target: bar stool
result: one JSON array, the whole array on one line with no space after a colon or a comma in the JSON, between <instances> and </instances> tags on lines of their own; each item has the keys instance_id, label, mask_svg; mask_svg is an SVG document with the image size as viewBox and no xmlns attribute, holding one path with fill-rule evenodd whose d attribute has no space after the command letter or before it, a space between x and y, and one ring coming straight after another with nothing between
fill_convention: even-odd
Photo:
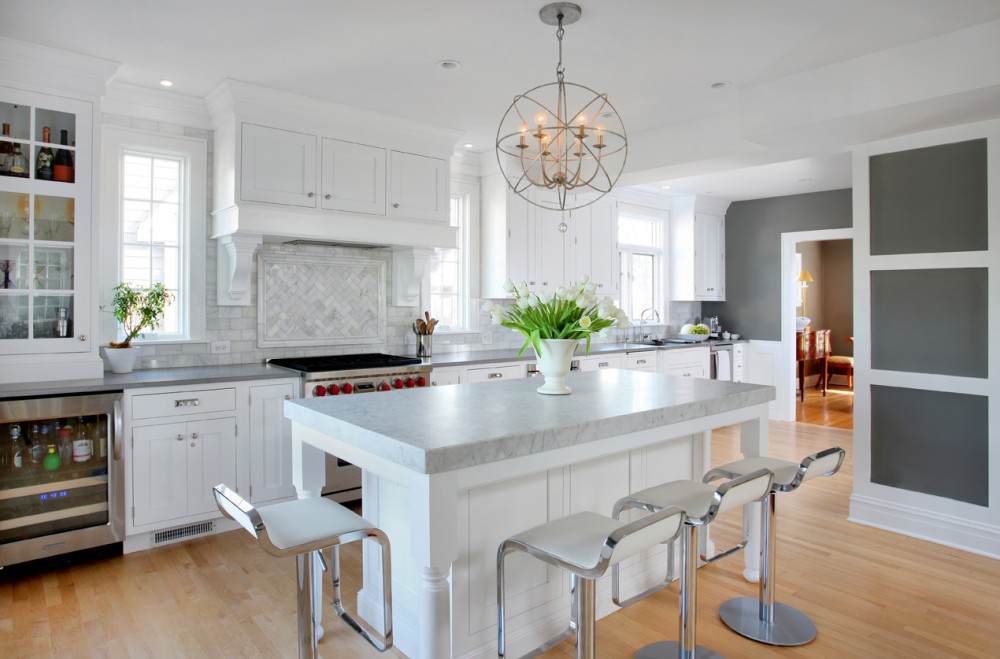
<instances>
[{"instance_id":1,"label":"bar stool","mask_svg":"<svg viewBox=\"0 0 1000 659\"><path fill-rule=\"evenodd\" d=\"M775 601L775 558L776 550L775 495L779 492L793 492L804 482L818 476L831 476L839 470L845 458L845 449L834 447L806 457L799 463L767 457L748 458L730 463L711 470L703 477L706 483L718 478L735 478L750 470L769 469L774 473L774 479L761 520L761 572L758 598L742 597L729 600L723 603L720 609L720 616L725 624L741 635L766 644L781 646L797 646L811 642L816 636L816 626L809 617L791 606Z\"/></svg>"},{"instance_id":2,"label":"bar stool","mask_svg":"<svg viewBox=\"0 0 1000 659\"><path fill-rule=\"evenodd\" d=\"M570 573L572 599L570 624L565 631L531 651L527 656L536 656L576 632L576 655L578 659L592 659L595 655L595 581L605 574L608 567L656 544L671 541L677 536L683 520L683 512L678 508L667 508L628 524L596 513L581 512L540 525L510 537L499 546L497 560L498 654L499 659L506 657L504 567L506 555L519 551Z\"/></svg>"},{"instance_id":3,"label":"bar stool","mask_svg":"<svg viewBox=\"0 0 1000 659\"><path fill-rule=\"evenodd\" d=\"M313 553L317 554L324 565L322 550L330 547L332 556L333 601L337 614L350 627L381 653L392 646L391 577L390 545L386 535L361 517L332 500L320 497L298 499L257 509L224 484L219 484L212 488L218 507L223 514L237 522L256 538L262 549L276 557L295 555L297 572L298 634L300 657L315 657L317 652L317 612L314 607L313 586ZM342 605L340 589L339 545L369 538L380 545L382 558L384 634L380 640L346 612Z\"/></svg>"},{"instance_id":4,"label":"bar stool","mask_svg":"<svg viewBox=\"0 0 1000 659\"><path fill-rule=\"evenodd\" d=\"M635 655L636 659L661 659L667 657L678 657L682 659L708 659L722 656L710 649L696 644L698 542L697 531L699 527L708 525L720 512L755 501L762 500L771 490L773 475L767 469L759 469L722 484L716 488L701 482L684 480L674 481L636 492L617 501L612 512L616 520L624 510L637 509L654 512L670 507L680 507L685 513L683 531L681 535L681 571L679 593L680 625L680 641L658 641L640 649ZM662 588L663 583L627 601L630 603ZM618 573L613 570L612 585L614 594L618 592ZM668 584L673 575L668 573Z\"/></svg>"}]
</instances>

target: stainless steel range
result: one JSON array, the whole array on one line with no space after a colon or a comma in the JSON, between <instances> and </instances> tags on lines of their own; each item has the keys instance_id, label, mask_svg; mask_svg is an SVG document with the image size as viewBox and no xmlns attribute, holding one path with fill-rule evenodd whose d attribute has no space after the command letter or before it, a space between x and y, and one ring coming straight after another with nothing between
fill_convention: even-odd
<instances>
[{"instance_id":1,"label":"stainless steel range","mask_svg":"<svg viewBox=\"0 0 1000 659\"><path fill-rule=\"evenodd\" d=\"M361 354L269 359L268 363L300 372L303 379L303 398L364 393L390 392L403 389L429 386L432 367L418 358L372 353ZM361 498L361 472L359 468L334 456L328 456L326 468L326 484L323 493L340 502L355 500Z\"/></svg>"}]
</instances>

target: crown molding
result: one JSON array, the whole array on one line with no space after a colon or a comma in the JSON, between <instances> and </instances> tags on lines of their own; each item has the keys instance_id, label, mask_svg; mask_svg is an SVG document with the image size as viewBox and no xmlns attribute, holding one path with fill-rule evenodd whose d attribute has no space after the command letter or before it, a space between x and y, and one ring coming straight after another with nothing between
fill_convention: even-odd
<instances>
[{"instance_id":1,"label":"crown molding","mask_svg":"<svg viewBox=\"0 0 1000 659\"><path fill-rule=\"evenodd\" d=\"M160 89L145 87L128 83L112 82L108 87L103 102L103 111L107 113L206 130L212 130L212 121L206 100L197 97Z\"/></svg>"},{"instance_id":2,"label":"crown molding","mask_svg":"<svg viewBox=\"0 0 1000 659\"><path fill-rule=\"evenodd\" d=\"M0 37L0 82L48 92L71 92L77 95L97 99L104 95L109 83L117 73L122 63L49 47L8 37Z\"/></svg>"}]
</instances>

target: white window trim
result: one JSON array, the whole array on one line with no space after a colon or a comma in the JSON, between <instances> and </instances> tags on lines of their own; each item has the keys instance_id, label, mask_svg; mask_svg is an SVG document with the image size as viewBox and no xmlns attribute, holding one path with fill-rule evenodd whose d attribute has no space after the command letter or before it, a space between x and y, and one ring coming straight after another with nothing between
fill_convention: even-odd
<instances>
[{"instance_id":1,"label":"white window trim","mask_svg":"<svg viewBox=\"0 0 1000 659\"><path fill-rule=\"evenodd\" d=\"M451 179L449 196L458 194L468 196L469 215L467 225L460 233L461 249L464 257L461 261L463 286L462 290L464 309L464 327L435 330L435 334L457 338L467 334L475 334L479 332L479 312L476 295L479 290L480 252L479 246L480 224L480 189L478 180ZM429 309L429 279L426 275L420 288L420 299L421 309Z\"/></svg>"},{"instance_id":2,"label":"white window trim","mask_svg":"<svg viewBox=\"0 0 1000 659\"><path fill-rule=\"evenodd\" d=\"M669 289L667 257L669 253L669 211L626 203L619 201L618 216L627 215L633 217L655 220L658 226L660 247L652 248L648 246L619 243L622 281L620 283L620 302L624 307L628 288L624 279L626 271L626 254L629 252L655 255L656 268L653 275L656 288L654 292L654 306L660 315L661 323L666 324L669 313L668 293ZM638 323L638 316L629 320ZM635 312L641 314L642 309Z\"/></svg>"},{"instance_id":3,"label":"white window trim","mask_svg":"<svg viewBox=\"0 0 1000 659\"><path fill-rule=\"evenodd\" d=\"M159 340L151 333L133 343L184 343L205 341L206 297L207 169L207 140L199 138L150 132L115 126L103 126L100 181L101 216L100 225L100 292L98 305L102 308L99 321L99 337L102 344L115 340L118 334L117 322L110 312L111 290L120 282L122 220L121 195L122 165L121 152L123 148L169 155L184 160L186 205L190 211L189 221L184 223L181 239L183 246L184 261L181 265L182 287L187 287L188 305L186 312L187 334L183 339L173 335Z\"/></svg>"}]
</instances>

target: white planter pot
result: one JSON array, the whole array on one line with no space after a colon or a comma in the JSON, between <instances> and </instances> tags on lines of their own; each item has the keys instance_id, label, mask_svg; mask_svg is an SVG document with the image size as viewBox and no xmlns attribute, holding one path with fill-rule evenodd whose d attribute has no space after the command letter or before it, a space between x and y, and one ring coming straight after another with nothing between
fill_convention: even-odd
<instances>
[{"instance_id":1,"label":"white planter pot","mask_svg":"<svg viewBox=\"0 0 1000 659\"><path fill-rule=\"evenodd\" d=\"M124 348L113 348L106 346L102 348L113 373L129 373L133 371L134 365L140 353L140 348L136 347Z\"/></svg>"},{"instance_id":2,"label":"white planter pot","mask_svg":"<svg viewBox=\"0 0 1000 659\"><path fill-rule=\"evenodd\" d=\"M537 358L538 370L543 374L545 381L543 385L536 390L540 393L551 395L565 395L570 394L572 390L565 384L565 376L570 370L572 357L579 343L578 339L546 339L540 340L542 354L536 354Z\"/></svg>"}]
</instances>

